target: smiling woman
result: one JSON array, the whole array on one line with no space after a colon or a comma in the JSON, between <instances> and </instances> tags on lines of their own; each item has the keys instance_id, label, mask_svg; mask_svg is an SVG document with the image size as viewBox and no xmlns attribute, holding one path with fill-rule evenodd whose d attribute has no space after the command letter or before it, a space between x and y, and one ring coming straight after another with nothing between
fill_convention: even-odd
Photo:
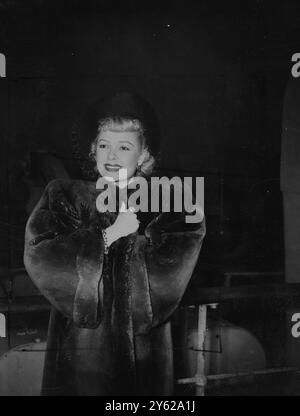
<instances>
[{"instance_id":1,"label":"smiling woman","mask_svg":"<svg viewBox=\"0 0 300 416\"><path fill-rule=\"evenodd\" d=\"M129 207L117 205L115 212L101 211L95 203L102 190L96 188L96 182L73 180L56 180L49 183L41 199L31 214L26 227L24 262L30 277L53 306L50 322L44 373L43 395L172 395L173 383L173 360L170 318L178 305L191 276L198 257L205 232L204 219L196 223L186 225L185 218L186 212L174 212L136 213ZM101 111L96 112L96 132L86 137L92 145L92 156L98 172L98 177L106 179L119 193L135 176L142 176L149 181L157 153L157 137L151 135L152 130L149 124L144 100L131 94L122 93L108 99L100 107ZM119 182L119 170L127 171L126 180ZM135 190L128 188L128 195Z\"/></svg>"},{"instance_id":2,"label":"smiling woman","mask_svg":"<svg viewBox=\"0 0 300 416\"><path fill-rule=\"evenodd\" d=\"M100 120L99 127L99 133L91 148L91 154L95 157L99 174L117 181L119 176L118 173L121 168L127 170L127 179L141 172L148 173L152 169L155 162L154 158L150 153L146 145L146 140L144 134L144 130L139 120L121 118L108 119Z\"/></svg>"}]
</instances>

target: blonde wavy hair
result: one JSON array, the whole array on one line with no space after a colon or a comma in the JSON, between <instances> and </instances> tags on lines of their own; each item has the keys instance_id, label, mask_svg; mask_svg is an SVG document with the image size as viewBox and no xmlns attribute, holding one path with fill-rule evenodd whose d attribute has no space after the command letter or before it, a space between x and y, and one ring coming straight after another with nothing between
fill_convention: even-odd
<instances>
[{"instance_id":1,"label":"blonde wavy hair","mask_svg":"<svg viewBox=\"0 0 300 416\"><path fill-rule=\"evenodd\" d=\"M110 117L99 120L98 131L97 136L91 145L91 149L89 155L91 159L95 162L96 158L96 152L99 136L102 131L130 132L137 132L139 136L138 136L141 143L144 148L145 155L143 163L139 167L136 172L136 176L147 176L151 175L156 163L156 161L154 157L151 153L147 145L144 128L140 120L121 117Z\"/></svg>"}]
</instances>

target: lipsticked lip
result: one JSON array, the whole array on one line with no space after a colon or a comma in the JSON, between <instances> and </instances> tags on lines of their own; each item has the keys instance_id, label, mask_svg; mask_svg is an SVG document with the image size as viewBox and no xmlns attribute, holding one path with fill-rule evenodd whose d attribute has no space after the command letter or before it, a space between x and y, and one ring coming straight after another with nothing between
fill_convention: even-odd
<instances>
[{"instance_id":1,"label":"lipsticked lip","mask_svg":"<svg viewBox=\"0 0 300 416\"><path fill-rule=\"evenodd\" d=\"M112 170L120 169L121 167L120 165L114 164L106 164L104 165L107 170L113 169Z\"/></svg>"}]
</instances>

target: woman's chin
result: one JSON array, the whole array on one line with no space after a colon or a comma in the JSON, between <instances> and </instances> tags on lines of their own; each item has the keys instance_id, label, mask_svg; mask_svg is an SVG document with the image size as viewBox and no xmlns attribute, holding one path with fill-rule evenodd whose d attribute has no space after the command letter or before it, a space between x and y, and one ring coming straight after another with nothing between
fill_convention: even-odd
<instances>
[{"instance_id":1,"label":"woman's chin","mask_svg":"<svg viewBox=\"0 0 300 416\"><path fill-rule=\"evenodd\" d=\"M106 174L101 175L109 181L111 181L115 182L119 181L119 179L118 175L114 175L110 173L104 173Z\"/></svg>"},{"instance_id":2,"label":"woman's chin","mask_svg":"<svg viewBox=\"0 0 300 416\"><path fill-rule=\"evenodd\" d=\"M99 174L103 177L110 181L118 181L119 179L119 172L109 172L104 169L98 169Z\"/></svg>"},{"instance_id":3,"label":"woman's chin","mask_svg":"<svg viewBox=\"0 0 300 416\"><path fill-rule=\"evenodd\" d=\"M125 176L123 171L121 176L119 171L117 172L99 171L100 175L106 178L111 181L121 182L126 181L128 181L130 178L130 176L126 175Z\"/></svg>"}]
</instances>

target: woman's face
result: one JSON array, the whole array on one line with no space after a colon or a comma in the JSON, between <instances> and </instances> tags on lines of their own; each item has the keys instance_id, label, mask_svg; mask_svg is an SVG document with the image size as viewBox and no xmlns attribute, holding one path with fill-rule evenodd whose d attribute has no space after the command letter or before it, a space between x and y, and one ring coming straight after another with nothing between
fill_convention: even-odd
<instances>
[{"instance_id":1,"label":"woman's face","mask_svg":"<svg viewBox=\"0 0 300 416\"><path fill-rule=\"evenodd\" d=\"M98 171L102 176L109 177L115 180L119 180L119 169L126 169L127 179L129 179L135 174L138 164L142 163L143 157L143 149L141 141L139 138L139 133L127 131L122 132L107 130L101 132L98 137L96 153L96 160Z\"/></svg>"}]
</instances>

